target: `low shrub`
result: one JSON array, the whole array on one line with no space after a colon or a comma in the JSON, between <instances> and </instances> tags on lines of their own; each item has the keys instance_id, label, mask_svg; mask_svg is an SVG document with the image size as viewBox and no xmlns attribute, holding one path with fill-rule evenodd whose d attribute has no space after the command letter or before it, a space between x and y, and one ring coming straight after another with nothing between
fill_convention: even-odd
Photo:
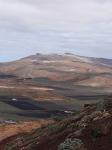
<instances>
[{"instance_id":1,"label":"low shrub","mask_svg":"<svg viewBox=\"0 0 112 150\"><path fill-rule=\"evenodd\" d=\"M97 138L102 136L101 129L99 128L94 128L93 130L92 128L91 134L93 138Z\"/></svg>"},{"instance_id":2,"label":"low shrub","mask_svg":"<svg viewBox=\"0 0 112 150\"><path fill-rule=\"evenodd\" d=\"M59 145L58 150L81 150L81 149L83 146L83 144L81 140L79 139L69 139L71 138L67 139L62 143Z\"/></svg>"}]
</instances>

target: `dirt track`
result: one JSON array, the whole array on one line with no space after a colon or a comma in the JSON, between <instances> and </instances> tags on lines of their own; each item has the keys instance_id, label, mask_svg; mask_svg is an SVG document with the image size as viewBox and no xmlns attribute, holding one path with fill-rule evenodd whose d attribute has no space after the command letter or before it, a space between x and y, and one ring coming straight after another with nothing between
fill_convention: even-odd
<instances>
[{"instance_id":1,"label":"dirt track","mask_svg":"<svg viewBox=\"0 0 112 150\"><path fill-rule=\"evenodd\" d=\"M35 90L48 91L52 91L53 89L52 88L38 87L23 87L9 86L0 86L0 88L7 89L21 89L19 88L24 89L28 88L27 89Z\"/></svg>"}]
</instances>

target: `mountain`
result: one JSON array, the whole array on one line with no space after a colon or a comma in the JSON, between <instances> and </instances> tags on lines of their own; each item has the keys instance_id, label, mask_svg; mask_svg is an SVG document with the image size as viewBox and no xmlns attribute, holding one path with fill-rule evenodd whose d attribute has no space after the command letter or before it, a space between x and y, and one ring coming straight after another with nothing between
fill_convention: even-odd
<instances>
[{"instance_id":1,"label":"mountain","mask_svg":"<svg viewBox=\"0 0 112 150\"><path fill-rule=\"evenodd\" d=\"M74 146L79 150L111 150L112 146L111 142L112 140L112 60L110 59L87 57L80 56L69 53L63 54L41 54L37 53L36 55L32 55L18 60L6 63L0 63L0 150L18 150L22 149L27 150L63 150L63 148L69 150L73 150ZM38 129L38 127L42 127Z\"/></svg>"},{"instance_id":2,"label":"mountain","mask_svg":"<svg viewBox=\"0 0 112 150\"><path fill-rule=\"evenodd\" d=\"M36 53L38 54L34 55L15 61L7 63L0 64L0 73L2 76L5 75L15 76L19 78L40 78L38 77L48 78L51 80L60 81L67 80L71 80L76 84L80 85L101 86L112 86L112 83L110 82L112 78L112 59L94 58L90 57L86 57L75 55L70 53L66 53L61 55L57 54L42 54Z\"/></svg>"},{"instance_id":3,"label":"mountain","mask_svg":"<svg viewBox=\"0 0 112 150\"><path fill-rule=\"evenodd\" d=\"M21 120L28 120L32 119L34 120L40 118L48 118L52 116L65 116L69 115L65 112L68 112L76 110L80 110L85 103L93 103L101 101L112 93L112 66L111 64L112 60L108 59L95 58L87 57L80 56L68 53L64 54L41 54L37 53L39 54L29 56L13 62L5 63L0 64L0 119L7 120L7 119L16 121Z\"/></svg>"}]
</instances>

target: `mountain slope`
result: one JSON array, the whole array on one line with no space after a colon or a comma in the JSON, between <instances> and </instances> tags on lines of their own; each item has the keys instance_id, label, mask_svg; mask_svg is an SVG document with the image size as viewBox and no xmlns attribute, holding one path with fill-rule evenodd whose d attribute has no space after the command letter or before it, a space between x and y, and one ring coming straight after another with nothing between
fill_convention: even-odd
<instances>
[{"instance_id":1,"label":"mountain slope","mask_svg":"<svg viewBox=\"0 0 112 150\"><path fill-rule=\"evenodd\" d=\"M34 131L29 134L20 134L16 136L3 141L0 143L2 150L18 150L22 149L27 150L65 150L61 147L65 147L65 149L69 150L75 149L80 150L111 150L112 146L112 101L112 97L108 97L108 99L102 103L95 104L91 105L85 105L84 109L77 115L68 118L59 122L51 124L51 125L41 127L41 128Z\"/></svg>"},{"instance_id":2,"label":"mountain slope","mask_svg":"<svg viewBox=\"0 0 112 150\"><path fill-rule=\"evenodd\" d=\"M112 60L110 59L92 58L79 56L67 53L67 54L60 55L58 54L49 54L51 55L45 54L47 55L39 54L33 55L16 61L8 63L0 64L0 73L3 75L9 75L16 76L19 78L34 78L43 77L58 81L65 80L74 80L74 82L77 82L81 80L86 80L86 81L82 83L78 83L78 85L83 84L81 85L86 85L88 81L87 80L89 80L89 84L91 87L91 80L94 80L95 83L98 81L93 79L99 77L103 80L100 81L99 79L99 86L102 85L107 84L107 86L111 86L110 82L112 78ZM109 74L109 78L107 77ZM104 79L104 83L103 81Z\"/></svg>"}]
</instances>

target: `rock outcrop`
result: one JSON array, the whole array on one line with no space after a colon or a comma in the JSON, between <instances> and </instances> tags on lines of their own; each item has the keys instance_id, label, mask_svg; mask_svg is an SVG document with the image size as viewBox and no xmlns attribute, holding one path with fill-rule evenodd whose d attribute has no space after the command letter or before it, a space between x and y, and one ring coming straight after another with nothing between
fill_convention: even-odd
<instances>
[{"instance_id":1,"label":"rock outcrop","mask_svg":"<svg viewBox=\"0 0 112 150\"><path fill-rule=\"evenodd\" d=\"M36 130L29 134L27 134L21 135L21 134L14 137L10 137L9 139L5 140L0 143L1 149L2 150L12 150L16 149L17 150L25 149L23 150L59 150L59 148L66 147L66 144L70 145L71 149L68 150L72 150L73 147L75 150L75 146L80 147L84 150L112 150L112 101L111 97L108 97L103 103L91 105L85 105L83 110L77 115L66 119L41 128ZM79 143L76 142L80 141L79 142ZM77 149L80 150L82 149Z\"/></svg>"}]
</instances>

